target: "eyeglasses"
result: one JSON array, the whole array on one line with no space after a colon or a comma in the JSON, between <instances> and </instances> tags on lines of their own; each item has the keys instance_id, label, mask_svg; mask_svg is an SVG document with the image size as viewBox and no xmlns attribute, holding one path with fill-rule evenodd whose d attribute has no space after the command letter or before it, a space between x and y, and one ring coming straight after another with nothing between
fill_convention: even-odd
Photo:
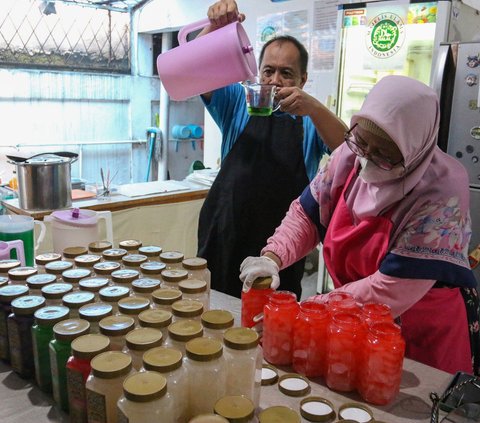
<instances>
[{"instance_id":1,"label":"eyeglasses","mask_svg":"<svg viewBox=\"0 0 480 423\"><path fill-rule=\"evenodd\" d=\"M346 132L344 136L344 140L353 153L360 157L365 157L381 169L389 171L395 167L403 162L403 158L396 162L392 162L389 158L373 153L369 153L367 150L368 144L364 142L361 145L358 141L359 137L354 134L353 131L356 128L357 124L356 124Z\"/></svg>"}]
</instances>

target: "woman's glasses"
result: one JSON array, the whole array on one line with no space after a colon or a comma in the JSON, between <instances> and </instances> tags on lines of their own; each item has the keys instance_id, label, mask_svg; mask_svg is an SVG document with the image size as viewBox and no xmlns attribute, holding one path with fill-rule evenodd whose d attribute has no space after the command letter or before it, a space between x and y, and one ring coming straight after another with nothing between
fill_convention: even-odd
<instances>
[{"instance_id":1,"label":"woman's glasses","mask_svg":"<svg viewBox=\"0 0 480 423\"><path fill-rule=\"evenodd\" d=\"M368 148L368 144L364 142L357 136L353 132L357 125L356 124L346 132L344 136L344 140L353 153L360 157L364 157L371 161L377 166L382 169L388 171L392 170L395 167L403 162L403 159L393 162L389 158L373 153L369 153L367 149Z\"/></svg>"}]
</instances>

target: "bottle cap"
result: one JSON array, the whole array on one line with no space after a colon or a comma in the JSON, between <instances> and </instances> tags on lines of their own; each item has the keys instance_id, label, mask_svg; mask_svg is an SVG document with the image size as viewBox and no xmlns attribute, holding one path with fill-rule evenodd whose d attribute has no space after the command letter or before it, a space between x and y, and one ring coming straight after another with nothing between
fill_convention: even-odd
<instances>
[{"instance_id":1,"label":"bottle cap","mask_svg":"<svg viewBox=\"0 0 480 423\"><path fill-rule=\"evenodd\" d=\"M166 251L161 253L159 257L162 262L170 264L177 263L181 263L184 258L184 254L180 252L176 251Z\"/></svg>"},{"instance_id":2,"label":"bottle cap","mask_svg":"<svg viewBox=\"0 0 480 423\"><path fill-rule=\"evenodd\" d=\"M276 383L278 379L278 371L274 366L266 364L265 363L262 367L262 378L261 385L264 386L272 385Z\"/></svg>"},{"instance_id":3,"label":"bottle cap","mask_svg":"<svg viewBox=\"0 0 480 423\"><path fill-rule=\"evenodd\" d=\"M35 263L38 265L45 265L51 262L61 260L61 254L51 252L53 253L46 253L38 255L35 258Z\"/></svg>"},{"instance_id":4,"label":"bottle cap","mask_svg":"<svg viewBox=\"0 0 480 423\"><path fill-rule=\"evenodd\" d=\"M186 270L178 269L166 269L161 272L161 276L162 278L165 282L176 283L188 278L188 273Z\"/></svg>"},{"instance_id":5,"label":"bottle cap","mask_svg":"<svg viewBox=\"0 0 480 423\"><path fill-rule=\"evenodd\" d=\"M143 274L148 275L161 275L161 272L166 269L166 267L165 263L159 262L155 262L151 261L153 262L145 262L140 264L140 269Z\"/></svg>"},{"instance_id":6,"label":"bottle cap","mask_svg":"<svg viewBox=\"0 0 480 423\"><path fill-rule=\"evenodd\" d=\"M120 263L112 261L106 261L95 264L93 268L95 273L99 275L111 275L111 273L117 270L120 270L121 266Z\"/></svg>"},{"instance_id":7,"label":"bottle cap","mask_svg":"<svg viewBox=\"0 0 480 423\"><path fill-rule=\"evenodd\" d=\"M13 259L6 259L4 260L0 260L0 273L8 273L8 271L21 265L21 263L19 260Z\"/></svg>"},{"instance_id":8,"label":"bottle cap","mask_svg":"<svg viewBox=\"0 0 480 423\"><path fill-rule=\"evenodd\" d=\"M229 423L229 421L223 417L215 414L203 414L192 418L188 423Z\"/></svg>"},{"instance_id":9,"label":"bottle cap","mask_svg":"<svg viewBox=\"0 0 480 423\"><path fill-rule=\"evenodd\" d=\"M8 277L6 277L0 276L0 287L7 285L9 281Z\"/></svg>"},{"instance_id":10,"label":"bottle cap","mask_svg":"<svg viewBox=\"0 0 480 423\"><path fill-rule=\"evenodd\" d=\"M197 316L201 316L203 312L203 305L200 301L187 299L183 299L177 301L172 304L172 311L173 315L182 318L193 318Z\"/></svg>"},{"instance_id":11,"label":"bottle cap","mask_svg":"<svg viewBox=\"0 0 480 423\"><path fill-rule=\"evenodd\" d=\"M254 415L255 407L252 401L246 397L241 395L233 395L229 396L225 396L216 401L214 408L214 412L219 415L226 418L231 423L248 423Z\"/></svg>"},{"instance_id":12,"label":"bottle cap","mask_svg":"<svg viewBox=\"0 0 480 423\"><path fill-rule=\"evenodd\" d=\"M117 270L112 272L111 275L112 281L116 283L130 283L134 280L138 278L140 274L137 270L129 269L120 269L122 270Z\"/></svg>"},{"instance_id":13,"label":"bottle cap","mask_svg":"<svg viewBox=\"0 0 480 423\"><path fill-rule=\"evenodd\" d=\"M95 294L91 292L80 291L66 294L62 297L62 301L63 305L72 309L78 309L86 304L91 303L95 301Z\"/></svg>"},{"instance_id":14,"label":"bottle cap","mask_svg":"<svg viewBox=\"0 0 480 423\"><path fill-rule=\"evenodd\" d=\"M149 258L145 255L141 254L128 254L122 257L122 263L127 266L134 267L140 267L141 264L146 262Z\"/></svg>"},{"instance_id":15,"label":"bottle cap","mask_svg":"<svg viewBox=\"0 0 480 423\"><path fill-rule=\"evenodd\" d=\"M284 406L273 406L263 410L259 415L259 423L276 423L280 422L285 423L300 423L301 419L299 414L295 411L288 407Z\"/></svg>"},{"instance_id":16,"label":"bottle cap","mask_svg":"<svg viewBox=\"0 0 480 423\"><path fill-rule=\"evenodd\" d=\"M196 279L185 279L187 280L183 280L178 283L178 288L183 292L181 293L190 294L196 294L204 292L206 292L207 288L207 284L205 281Z\"/></svg>"},{"instance_id":17,"label":"bottle cap","mask_svg":"<svg viewBox=\"0 0 480 423\"><path fill-rule=\"evenodd\" d=\"M270 277L262 277L254 280L252 285L252 289L258 289L260 290L269 289L271 288L272 278Z\"/></svg>"},{"instance_id":18,"label":"bottle cap","mask_svg":"<svg viewBox=\"0 0 480 423\"><path fill-rule=\"evenodd\" d=\"M278 386L280 391L286 395L296 397L303 396L309 393L311 388L308 379L298 374L292 373L288 373L283 375L279 378Z\"/></svg>"},{"instance_id":19,"label":"bottle cap","mask_svg":"<svg viewBox=\"0 0 480 423\"><path fill-rule=\"evenodd\" d=\"M104 318L99 321L99 327L101 334L108 336L118 336L125 335L129 332L134 328L135 323L134 319L128 316L117 315L113 316L109 316Z\"/></svg>"},{"instance_id":20,"label":"bottle cap","mask_svg":"<svg viewBox=\"0 0 480 423\"><path fill-rule=\"evenodd\" d=\"M346 403L340 406L338 412L338 417L342 420L346 420L350 419L357 422L365 423L373 421L373 413L370 408L360 403L350 402L352 403Z\"/></svg>"},{"instance_id":21,"label":"bottle cap","mask_svg":"<svg viewBox=\"0 0 480 423\"><path fill-rule=\"evenodd\" d=\"M74 261L76 266L78 267L82 267L91 268L96 264L100 262L101 258L101 256L92 254L86 254L78 256L74 259Z\"/></svg>"},{"instance_id":22,"label":"bottle cap","mask_svg":"<svg viewBox=\"0 0 480 423\"><path fill-rule=\"evenodd\" d=\"M142 372L136 373L127 377L123 384L123 389L125 397L129 400L135 402L147 402L155 400L162 397L167 391L167 381L165 377L155 372L146 371Z\"/></svg>"},{"instance_id":23,"label":"bottle cap","mask_svg":"<svg viewBox=\"0 0 480 423\"><path fill-rule=\"evenodd\" d=\"M10 304L13 300L17 298L28 294L29 290L27 286L21 285L7 285L0 288L0 303Z\"/></svg>"},{"instance_id":24,"label":"bottle cap","mask_svg":"<svg viewBox=\"0 0 480 423\"><path fill-rule=\"evenodd\" d=\"M73 290L73 285L69 283L53 283L45 286L41 288L42 295L47 299L61 299L64 295Z\"/></svg>"},{"instance_id":25,"label":"bottle cap","mask_svg":"<svg viewBox=\"0 0 480 423\"><path fill-rule=\"evenodd\" d=\"M138 240L130 239L128 240L124 240L119 242L119 248L124 249L128 251L137 250L142 246L142 242Z\"/></svg>"},{"instance_id":26,"label":"bottle cap","mask_svg":"<svg viewBox=\"0 0 480 423\"><path fill-rule=\"evenodd\" d=\"M104 250L102 253L103 258L108 261L121 261L121 259L124 255L129 254L127 250L122 248L114 249L116 248L112 248L110 249Z\"/></svg>"},{"instance_id":27,"label":"bottle cap","mask_svg":"<svg viewBox=\"0 0 480 423\"><path fill-rule=\"evenodd\" d=\"M169 337L176 341L182 342L186 342L195 338L203 336L203 330L201 322L193 320L180 320L171 324L168 328Z\"/></svg>"},{"instance_id":28,"label":"bottle cap","mask_svg":"<svg viewBox=\"0 0 480 423\"><path fill-rule=\"evenodd\" d=\"M90 329L90 324L88 321L81 319L66 319L68 320L63 320L57 323L53 326L53 330L55 339L60 341L69 342L81 335L87 334Z\"/></svg>"},{"instance_id":29,"label":"bottle cap","mask_svg":"<svg viewBox=\"0 0 480 423\"><path fill-rule=\"evenodd\" d=\"M101 300L107 302L117 302L121 299L129 296L130 292L129 288L125 286L108 286L99 290L99 295Z\"/></svg>"},{"instance_id":30,"label":"bottle cap","mask_svg":"<svg viewBox=\"0 0 480 423\"><path fill-rule=\"evenodd\" d=\"M32 289L40 289L45 286L52 283L56 282L56 276L52 274L45 273L43 274L38 274L31 276L26 279L26 283L29 288Z\"/></svg>"},{"instance_id":31,"label":"bottle cap","mask_svg":"<svg viewBox=\"0 0 480 423\"><path fill-rule=\"evenodd\" d=\"M183 356L179 350L173 348L157 347L149 350L144 353L143 358L143 365L146 370L156 371L162 373L166 373L177 369L181 367L183 362L182 360Z\"/></svg>"},{"instance_id":32,"label":"bottle cap","mask_svg":"<svg viewBox=\"0 0 480 423\"><path fill-rule=\"evenodd\" d=\"M20 316L18 315L27 316L32 316L35 312L37 310L45 306L45 298L41 296L37 295L26 295L14 299L11 303L12 310L15 315Z\"/></svg>"},{"instance_id":33,"label":"bottle cap","mask_svg":"<svg viewBox=\"0 0 480 423\"><path fill-rule=\"evenodd\" d=\"M92 359L91 364L93 375L101 378L110 379L125 375L131 370L132 364L132 360L131 356L125 353L117 351L108 351L98 355Z\"/></svg>"},{"instance_id":34,"label":"bottle cap","mask_svg":"<svg viewBox=\"0 0 480 423\"><path fill-rule=\"evenodd\" d=\"M68 319L69 313L69 308L62 306L47 306L36 310L34 314L35 320L38 325L45 326L53 327L57 323L65 319Z\"/></svg>"},{"instance_id":35,"label":"bottle cap","mask_svg":"<svg viewBox=\"0 0 480 423\"><path fill-rule=\"evenodd\" d=\"M149 299L142 297L126 297L119 300L118 303L118 307L119 311L123 314L130 315L137 315L143 311L148 310L150 306L150 302Z\"/></svg>"},{"instance_id":36,"label":"bottle cap","mask_svg":"<svg viewBox=\"0 0 480 423\"><path fill-rule=\"evenodd\" d=\"M172 321L172 314L170 311L159 309L150 309L141 312L138 316L140 326L145 327L150 327L159 329L166 327L170 325Z\"/></svg>"},{"instance_id":37,"label":"bottle cap","mask_svg":"<svg viewBox=\"0 0 480 423\"><path fill-rule=\"evenodd\" d=\"M71 269L63 271L61 275L63 280L68 283L72 283L76 284L82 279L91 276L92 271L86 268L77 268L75 269Z\"/></svg>"},{"instance_id":38,"label":"bottle cap","mask_svg":"<svg viewBox=\"0 0 480 423\"><path fill-rule=\"evenodd\" d=\"M152 299L156 304L163 305L171 305L182 298L182 293L180 290L171 288L159 288L152 293Z\"/></svg>"},{"instance_id":39,"label":"bottle cap","mask_svg":"<svg viewBox=\"0 0 480 423\"><path fill-rule=\"evenodd\" d=\"M249 328L241 327L235 327L227 330L224 335L224 344L229 348L237 350L246 350L256 348L259 342L259 337L258 333L254 330Z\"/></svg>"},{"instance_id":40,"label":"bottle cap","mask_svg":"<svg viewBox=\"0 0 480 423\"><path fill-rule=\"evenodd\" d=\"M300 403L300 414L306 419L313 422L330 422L337 416L334 410L334 406L331 402L324 398L315 396L311 396L303 399Z\"/></svg>"},{"instance_id":41,"label":"bottle cap","mask_svg":"<svg viewBox=\"0 0 480 423\"><path fill-rule=\"evenodd\" d=\"M79 281L79 285L81 289L81 290L91 292L95 292L93 293L99 292L100 289L105 287L108 286L109 282L110 282L108 278L100 277L89 277L91 278L86 278Z\"/></svg>"},{"instance_id":42,"label":"bottle cap","mask_svg":"<svg viewBox=\"0 0 480 423\"><path fill-rule=\"evenodd\" d=\"M73 268L73 264L71 262L60 260L56 261L53 261L46 264L45 265L45 271L48 273L56 275L60 275L66 270L71 269Z\"/></svg>"},{"instance_id":43,"label":"bottle cap","mask_svg":"<svg viewBox=\"0 0 480 423\"><path fill-rule=\"evenodd\" d=\"M182 261L182 265L185 269L192 270L197 270L206 269L207 267L207 260L203 258L198 257L195 257L191 258L187 258Z\"/></svg>"},{"instance_id":44,"label":"bottle cap","mask_svg":"<svg viewBox=\"0 0 480 423\"><path fill-rule=\"evenodd\" d=\"M93 302L95 303L90 303L83 306L79 309L79 316L84 319L90 322L98 322L105 317L112 315L113 309L111 305L109 304L98 302Z\"/></svg>"},{"instance_id":45,"label":"bottle cap","mask_svg":"<svg viewBox=\"0 0 480 423\"><path fill-rule=\"evenodd\" d=\"M13 281L24 281L29 277L38 273L38 271L35 267L27 266L19 266L21 267L16 267L9 270L8 271L8 277Z\"/></svg>"},{"instance_id":46,"label":"bottle cap","mask_svg":"<svg viewBox=\"0 0 480 423\"><path fill-rule=\"evenodd\" d=\"M141 278L134 280L132 283L132 290L137 293L145 293L149 294L159 288L161 283L160 280L151 278Z\"/></svg>"},{"instance_id":47,"label":"bottle cap","mask_svg":"<svg viewBox=\"0 0 480 423\"><path fill-rule=\"evenodd\" d=\"M101 253L106 250L112 248L112 244L108 241L94 241L96 242L91 242L88 246L89 251L93 253Z\"/></svg>"},{"instance_id":48,"label":"bottle cap","mask_svg":"<svg viewBox=\"0 0 480 423\"><path fill-rule=\"evenodd\" d=\"M79 359L90 360L97 355L108 350L110 345L110 341L108 337L100 334L89 334L80 336L72 341L71 346L73 356Z\"/></svg>"},{"instance_id":49,"label":"bottle cap","mask_svg":"<svg viewBox=\"0 0 480 423\"><path fill-rule=\"evenodd\" d=\"M201 320L204 327L215 330L219 330L231 328L234 324L234 319L233 314L226 310L209 310L204 312L201 316Z\"/></svg>"},{"instance_id":50,"label":"bottle cap","mask_svg":"<svg viewBox=\"0 0 480 423\"><path fill-rule=\"evenodd\" d=\"M63 257L73 259L78 256L83 255L88 253L88 249L86 247L80 246L76 246L74 247L68 247L63 250Z\"/></svg>"},{"instance_id":51,"label":"bottle cap","mask_svg":"<svg viewBox=\"0 0 480 423\"><path fill-rule=\"evenodd\" d=\"M185 345L186 353L187 357L192 360L204 362L213 360L221 357L223 353L222 343L216 339L203 337L198 337L188 341Z\"/></svg>"},{"instance_id":52,"label":"bottle cap","mask_svg":"<svg viewBox=\"0 0 480 423\"><path fill-rule=\"evenodd\" d=\"M160 330L152 328L136 328L127 333L125 340L127 346L130 350L143 351L156 347L160 346L162 342L162 333Z\"/></svg>"},{"instance_id":53,"label":"bottle cap","mask_svg":"<svg viewBox=\"0 0 480 423\"><path fill-rule=\"evenodd\" d=\"M139 253L147 256L148 257L159 257L160 253L162 252L162 248L158 246L150 245L152 246L141 246L138 250Z\"/></svg>"}]
</instances>

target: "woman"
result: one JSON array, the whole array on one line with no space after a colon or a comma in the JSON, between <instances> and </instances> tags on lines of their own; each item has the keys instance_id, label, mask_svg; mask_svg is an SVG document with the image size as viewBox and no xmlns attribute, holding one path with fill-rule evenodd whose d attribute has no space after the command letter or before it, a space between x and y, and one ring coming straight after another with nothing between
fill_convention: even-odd
<instances>
[{"instance_id":1,"label":"woman","mask_svg":"<svg viewBox=\"0 0 480 423\"><path fill-rule=\"evenodd\" d=\"M467 250L471 234L470 224L468 179L466 172L459 162L441 151L436 144L439 121L439 106L435 92L420 82L401 76L387 76L372 89L359 112L352 117L351 128L345 135L345 143L337 149L300 197L292 203L286 216L262 251L262 257L249 257L242 263L240 276L247 291L256 277L272 275L275 287L279 286L278 271L303 257L322 241L325 262L337 291L351 292L360 303L377 302L389 304L395 317L400 317L402 332L407 344L406 356L448 372L465 371L470 373L479 371L479 361L471 357L478 354L478 301L475 278L469 267Z\"/></svg>"}]
</instances>

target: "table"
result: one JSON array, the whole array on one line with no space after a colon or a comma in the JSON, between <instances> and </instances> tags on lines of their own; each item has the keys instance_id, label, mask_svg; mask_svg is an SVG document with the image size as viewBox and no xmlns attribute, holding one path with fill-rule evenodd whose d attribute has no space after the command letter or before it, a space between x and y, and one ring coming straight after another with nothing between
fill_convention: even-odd
<instances>
[{"instance_id":1,"label":"table","mask_svg":"<svg viewBox=\"0 0 480 423\"><path fill-rule=\"evenodd\" d=\"M375 419L390 423L430 423L430 413L431 403L429 399L429 393L433 391L441 393L447 385L452 376L447 373L405 358L400 393L392 404L380 407L366 404L373 412ZM0 362L0 423L27 423L68 422L68 416L57 409L50 397L43 393L31 382L22 380L4 364ZM312 390L309 395L321 396L328 399L334 404L337 410L340 405L346 402L361 402L361 398L355 393L342 394L331 391L325 386L323 380L311 380ZM261 408L276 405L286 405L298 410L299 404L302 398L295 398L286 396L279 391L276 385L262 387L261 400ZM227 309L234 314L236 325L240 320L240 300L212 290L211 297L211 309ZM290 369L278 369L281 375Z\"/></svg>"}]
</instances>

